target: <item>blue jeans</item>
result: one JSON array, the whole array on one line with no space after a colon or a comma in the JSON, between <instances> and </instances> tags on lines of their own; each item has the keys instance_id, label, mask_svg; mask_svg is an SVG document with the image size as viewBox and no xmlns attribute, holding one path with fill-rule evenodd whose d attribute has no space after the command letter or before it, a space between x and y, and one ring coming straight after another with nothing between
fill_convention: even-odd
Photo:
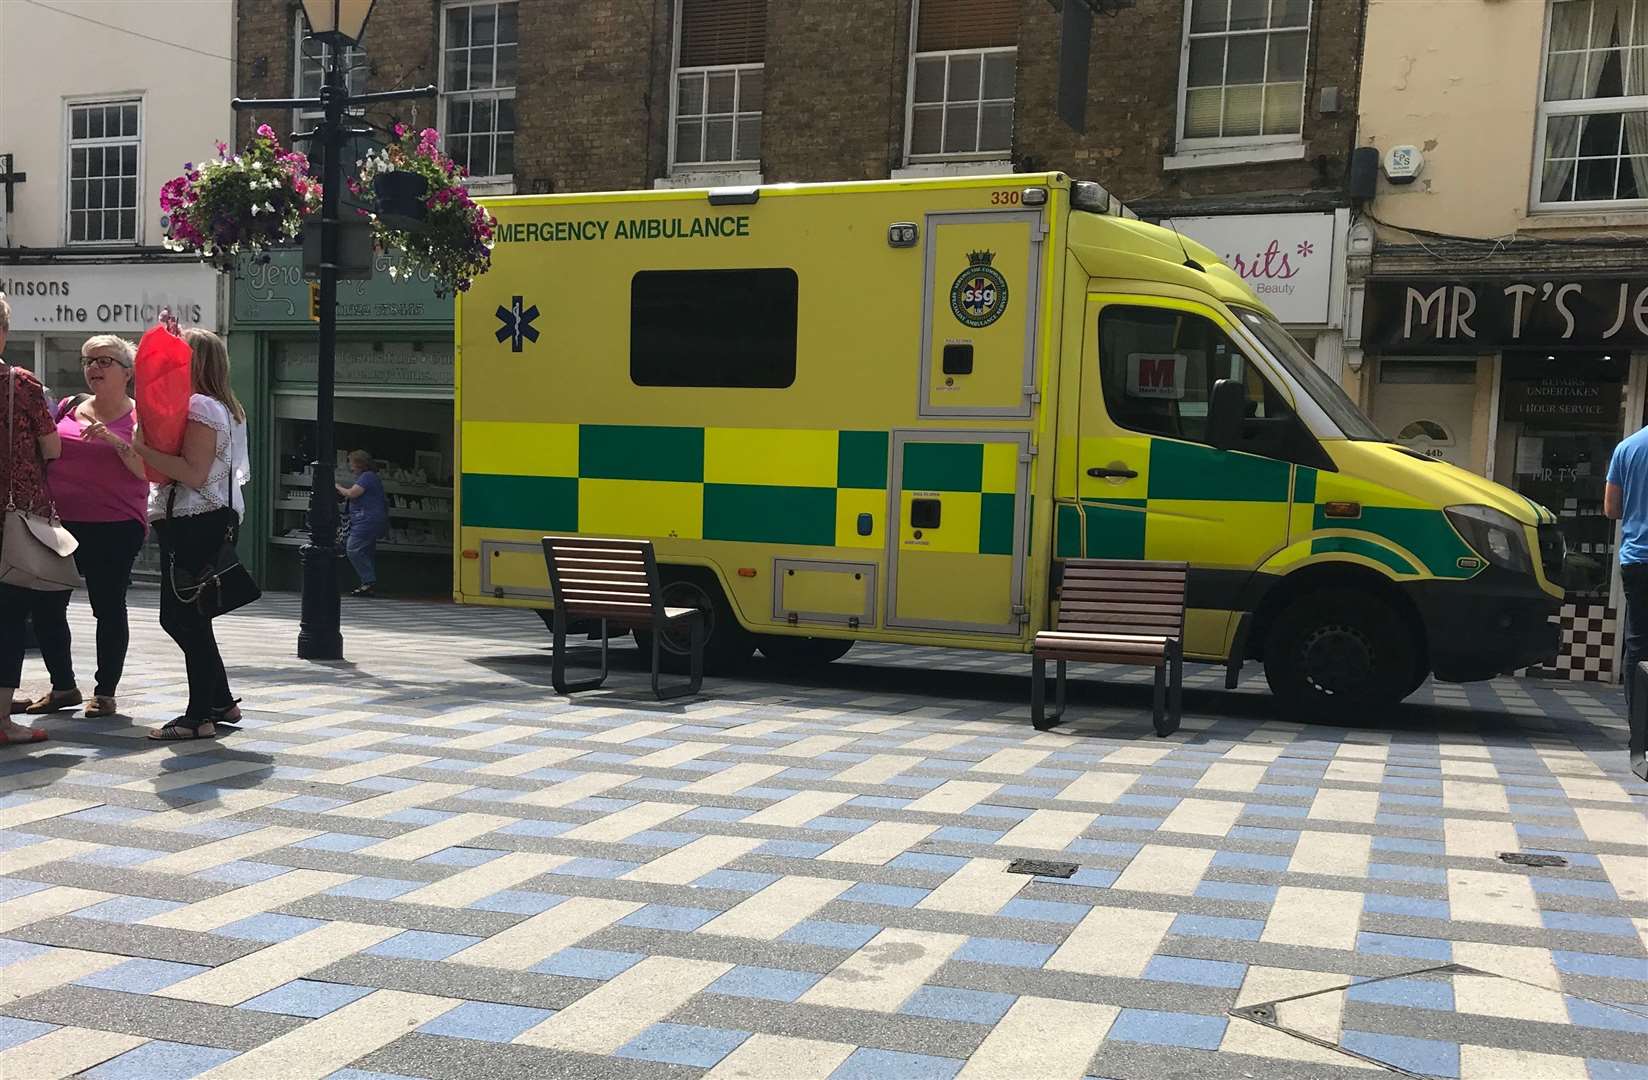
<instances>
[{"instance_id":1,"label":"blue jeans","mask_svg":"<svg viewBox=\"0 0 1648 1080\"><path fill-rule=\"evenodd\" d=\"M376 582L376 571L375 567L376 545L382 534L375 531L366 531L359 534L351 532L348 537L346 545L346 553L360 580L362 586L374 586Z\"/></svg>"}]
</instances>

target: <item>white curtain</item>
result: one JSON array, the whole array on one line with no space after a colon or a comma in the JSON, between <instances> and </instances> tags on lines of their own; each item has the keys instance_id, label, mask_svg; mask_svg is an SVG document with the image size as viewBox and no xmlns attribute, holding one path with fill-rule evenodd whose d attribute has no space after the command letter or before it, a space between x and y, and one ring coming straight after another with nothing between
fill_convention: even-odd
<instances>
[{"instance_id":1,"label":"white curtain","mask_svg":"<svg viewBox=\"0 0 1648 1080\"><path fill-rule=\"evenodd\" d=\"M1626 97L1648 95L1648 0L1614 0L1619 9L1623 70L1623 92ZM1638 198L1648 198L1648 111L1627 112L1624 117L1624 152L1632 156L1628 159Z\"/></svg>"},{"instance_id":2,"label":"white curtain","mask_svg":"<svg viewBox=\"0 0 1648 1080\"><path fill-rule=\"evenodd\" d=\"M1611 27L1622 11L1628 18L1636 0L1591 0L1587 3L1571 0L1553 5L1545 101L1549 102L1587 99L1594 96L1601 77L1605 54L1584 52L1589 43L1607 44ZM1558 202L1572 177L1580 138L1580 123L1577 117L1551 116L1547 121L1544 177L1541 190L1543 199Z\"/></svg>"}]
</instances>

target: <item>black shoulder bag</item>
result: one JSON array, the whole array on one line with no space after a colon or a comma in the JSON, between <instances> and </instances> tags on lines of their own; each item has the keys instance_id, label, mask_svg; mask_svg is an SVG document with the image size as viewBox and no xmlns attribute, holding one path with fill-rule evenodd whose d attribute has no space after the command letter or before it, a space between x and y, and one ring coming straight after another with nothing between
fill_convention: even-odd
<instances>
[{"instance_id":1,"label":"black shoulder bag","mask_svg":"<svg viewBox=\"0 0 1648 1080\"><path fill-rule=\"evenodd\" d=\"M215 555L208 565L192 572L178 566L174 556L168 569L168 583L178 600L194 606L207 620L229 613L254 602L261 597L261 590L240 560L236 546L238 523L229 526ZM234 441L232 431L228 435L231 454L228 482L229 486L227 506L232 509L235 479L233 451ZM167 519L172 520L178 484L173 480L167 501Z\"/></svg>"}]
</instances>

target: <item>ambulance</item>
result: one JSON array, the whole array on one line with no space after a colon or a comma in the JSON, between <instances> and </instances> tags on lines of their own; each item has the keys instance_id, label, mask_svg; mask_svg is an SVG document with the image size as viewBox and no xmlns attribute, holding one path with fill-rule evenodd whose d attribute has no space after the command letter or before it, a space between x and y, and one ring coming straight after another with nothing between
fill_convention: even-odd
<instances>
[{"instance_id":1,"label":"ambulance","mask_svg":"<svg viewBox=\"0 0 1648 1080\"><path fill-rule=\"evenodd\" d=\"M786 666L829 663L859 640L1023 653L1054 622L1062 563L1071 558L1188 561L1186 658L1225 666L1230 686L1245 661L1259 661L1282 710L1296 716L1393 705L1426 680L1478 681L1553 657L1564 545L1552 513L1506 488L1387 440L1211 249L1135 218L1099 185L1055 173L485 199L498 221L493 266L457 305L455 595L459 603L545 610L551 599L540 539L547 534L651 539L671 604L707 612L707 666L726 669L755 653Z\"/></svg>"}]
</instances>

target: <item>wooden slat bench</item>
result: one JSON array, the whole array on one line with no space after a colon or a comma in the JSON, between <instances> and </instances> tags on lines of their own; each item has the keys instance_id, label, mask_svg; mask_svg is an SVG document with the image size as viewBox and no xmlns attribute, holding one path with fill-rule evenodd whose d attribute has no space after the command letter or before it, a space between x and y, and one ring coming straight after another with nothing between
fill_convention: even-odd
<instances>
[{"instance_id":1,"label":"wooden slat bench","mask_svg":"<svg viewBox=\"0 0 1648 1080\"><path fill-rule=\"evenodd\" d=\"M1037 731L1055 727L1065 707L1066 669L1068 661L1146 666L1155 668L1153 723L1158 736L1166 736L1179 728L1182 699L1182 672L1186 563L1081 559L1064 560L1058 592L1058 622L1055 629L1038 633L1033 645L1032 722ZM1051 659L1057 663L1055 706L1051 715L1045 711L1046 662Z\"/></svg>"},{"instance_id":2,"label":"wooden slat bench","mask_svg":"<svg viewBox=\"0 0 1648 1080\"><path fill-rule=\"evenodd\" d=\"M653 691L660 700L697 693L702 686L705 631L704 615L698 608L672 608L662 605L663 592L651 542L647 541L545 536L542 540L552 591L552 683L557 693L569 694L601 687L608 676L608 626L652 630L651 674ZM570 620L599 620L601 625L601 674L594 679L568 683L565 670L566 637ZM686 628L690 635L690 681L666 691L661 685L660 642L666 630Z\"/></svg>"}]
</instances>

